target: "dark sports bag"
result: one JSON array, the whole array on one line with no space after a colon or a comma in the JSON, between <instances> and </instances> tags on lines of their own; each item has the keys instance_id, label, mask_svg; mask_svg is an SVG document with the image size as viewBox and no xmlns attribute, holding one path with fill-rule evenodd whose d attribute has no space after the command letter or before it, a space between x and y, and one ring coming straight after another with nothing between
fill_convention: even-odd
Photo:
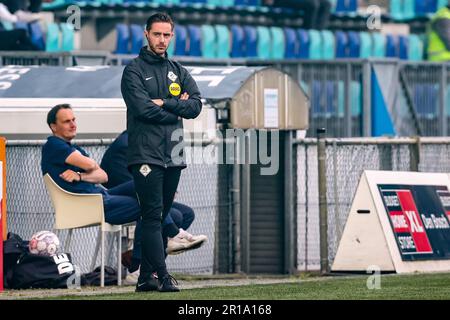
<instances>
[{"instance_id":1,"label":"dark sports bag","mask_svg":"<svg viewBox=\"0 0 450 320\"><path fill-rule=\"evenodd\" d=\"M71 261L70 254L61 253L51 257L41 256L28 253L24 253L19 259L13 271L10 287L14 289L41 288L67 288L71 283L70 277L75 274L75 269Z\"/></svg>"},{"instance_id":2,"label":"dark sports bag","mask_svg":"<svg viewBox=\"0 0 450 320\"><path fill-rule=\"evenodd\" d=\"M81 280L81 285L92 286L100 286L100 266L96 268L95 267L94 271L82 275ZM114 268L107 266L105 266L105 277L104 282L105 286L108 286L117 285L117 281L118 277L116 270Z\"/></svg>"},{"instance_id":3,"label":"dark sports bag","mask_svg":"<svg viewBox=\"0 0 450 320\"><path fill-rule=\"evenodd\" d=\"M5 288L17 289L38 288L67 288L69 278L76 273L71 260L70 254L61 253L51 257L41 256L30 254L28 248L28 241L24 241L17 234L9 233L8 239L4 241L4 282Z\"/></svg>"}]
</instances>

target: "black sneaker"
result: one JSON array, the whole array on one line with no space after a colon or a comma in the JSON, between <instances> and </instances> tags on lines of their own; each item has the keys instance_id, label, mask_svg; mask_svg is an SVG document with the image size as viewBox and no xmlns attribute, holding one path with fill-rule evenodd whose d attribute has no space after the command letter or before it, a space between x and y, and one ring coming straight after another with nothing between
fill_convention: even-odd
<instances>
[{"instance_id":1,"label":"black sneaker","mask_svg":"<svg viewBox=\"0 0 450 320\"><path fill-rule=\"evenodd\" d=\"M175 278L174 278L169 274L167 274L160 280L159 281L158 291L161 292L179 292L180 290L179 288L174 285L178 285L178 283Z\"/></svg>"},{"instance_id":2,"label":"black sneaker","mask_svg":"<svg viewBox=\"0 0 450 320\"><path fill-rule=\"evenodd\" d=\"M156 279L152 276L150 276L150 277L146 279L139 277L136 286L135 292L143 292L154 291L158 290L158 283Z\"/></svg>"}]
</instances>

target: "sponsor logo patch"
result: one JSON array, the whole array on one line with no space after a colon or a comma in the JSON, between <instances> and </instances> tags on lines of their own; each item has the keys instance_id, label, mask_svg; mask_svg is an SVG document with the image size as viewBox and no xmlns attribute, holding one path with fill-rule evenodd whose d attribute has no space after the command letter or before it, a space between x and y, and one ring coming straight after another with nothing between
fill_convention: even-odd
<instances>
[{"instance_id":1,"label":"sponsor logo patch","mask_svg":"<svg viewBox=\"0 0 450 320\"><path fill-rule=\"evenodd\" d=\"M181 92L181 88L179 84L177 83L172 83L169 87L169 92L174 96L179 96Z\"/></svg>"}]
</instances>

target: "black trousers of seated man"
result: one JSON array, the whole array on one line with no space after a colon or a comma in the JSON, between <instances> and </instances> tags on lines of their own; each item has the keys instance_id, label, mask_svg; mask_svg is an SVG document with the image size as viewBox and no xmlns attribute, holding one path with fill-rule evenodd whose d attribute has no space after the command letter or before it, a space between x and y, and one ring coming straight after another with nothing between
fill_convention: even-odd
<instances>
[{"instance_id":1,"label":"black trousers of seated man","mask_svg":"<svg viewBox=\"0 0 450 320\"><path fill-rule=\"evenodd\" d=\"M141 173L142 164L131 166L131 172L134 179L135 187L141 209L142 235L141 240L142 246L142 258L140 272L140 278L145 279L151 276L152 272L156 271L160 280L168 273L165 262L165 258L164 241L162 235L162 223L168 214L173 202L180 178L182 168L176 167L165 168L157 165L147 164L151 169L149 173L145 172Z\"/></svg>"}]
</instances>

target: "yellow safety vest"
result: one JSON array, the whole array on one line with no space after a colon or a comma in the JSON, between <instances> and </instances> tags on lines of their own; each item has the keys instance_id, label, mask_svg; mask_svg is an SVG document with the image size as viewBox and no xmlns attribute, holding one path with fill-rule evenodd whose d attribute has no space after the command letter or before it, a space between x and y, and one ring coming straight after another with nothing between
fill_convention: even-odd
<instances>
[{"instance_id":1,"label":"yellow safety vest","mask_svg":"<svg viewBox=\"0 0 450 320\"><path fill-rule=\"evenodd\" d=\"M450 20L450 10L448 7L444 7L438 11L431 21L431 25L429 33L428 52L428 60L437 62L450 61L450 51L446 48L445 44L438 34L433 30L432 25L436 20L441 19L446 19Z\"/></svg>"}]
</instances>

